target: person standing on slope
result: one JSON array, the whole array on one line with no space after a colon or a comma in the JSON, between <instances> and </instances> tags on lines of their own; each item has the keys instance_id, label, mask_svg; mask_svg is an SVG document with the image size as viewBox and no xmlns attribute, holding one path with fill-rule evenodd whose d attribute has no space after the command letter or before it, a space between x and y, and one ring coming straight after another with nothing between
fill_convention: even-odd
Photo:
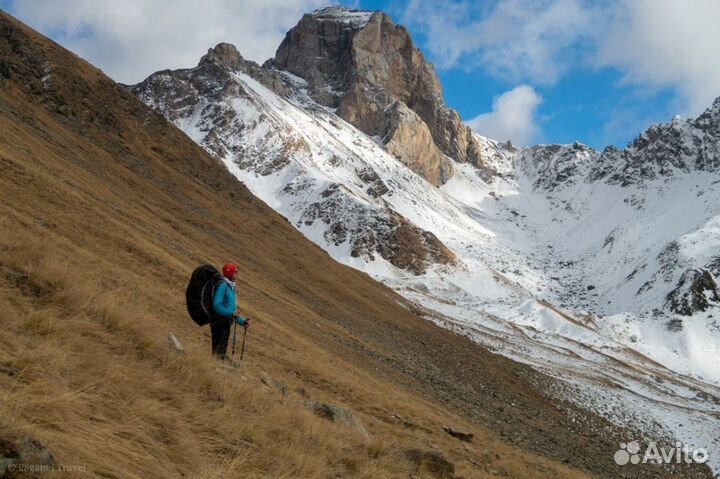
<instances>
[{"instance_id":1,"label":"person standing on slope","mask_svg":"<svg viewBox=\"0 0 720 479\"><path fill-rule=\"evenodd\" d=\"M235 280L237 275L238 269L236 265L230 263L223 266L222 271L223 279L216 288L213 299L213 309L215 317L211 323L212 345L212 351L214 355L220 359L225 359L232 322L236 321L238 325L249 328L249 319L244 318L240 315L236 305L235 286Z\"/></svg>"}]
</instances>

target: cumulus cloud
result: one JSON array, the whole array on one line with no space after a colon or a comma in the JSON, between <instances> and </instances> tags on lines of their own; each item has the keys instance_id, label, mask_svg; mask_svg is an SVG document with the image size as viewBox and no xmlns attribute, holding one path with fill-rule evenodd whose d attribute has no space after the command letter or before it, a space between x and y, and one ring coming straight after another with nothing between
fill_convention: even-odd
<instances>
[{"instance_id":1,"label":"cumulus cloud","mask_svg":"<svg viewBox=\"0 0 720 479\"><path fill-rule=\"evenodd\" d=\"M431 60L440 68L481 69L512 84L552 85L570 70L614 67L623 73L623 83L646 89L670 88L677 93L676 111L686 116L696 116L720 94L720 63L716 58L716 48L720 43L720 30L715 25L720 17L720 3L716 0L607 0L599 3L586 0L498 0L483 2L460 0L441 2L430 0L408 0L398 19L426 38L424 46ZM47 34L103 70L119 82L134 83L158 69L194 66L207 49L222 41L234 42L245 57L260 62L272 56L287 30L306 12L325 4L326 0L127 0L120 2L109 0L10 0L9 11L29 25ZM402 2L389 4L394 11L401 9Z\"/></svg>"},{"instance_id":2,"label":"cumulus cloud","mask_svg":"<svg viewBox=\"0 0 720 479\"><path fill-rule=\"evenodd\" d=\"M503 141L510 139L515 145L527 145L538 136L539 129L535 117L536 110L543 100L530 85L521 85L494 98L491 112L482 114L468 121L468 125L481 135Z\"/></svg>"},{"instance_id":3,"label":"cumulus cloud","mask_svg":"<svg viewBox=\"0 0 720 479\"><path fill-rule=\"evenodd\" d=\"M428 37L427 48L433 61L441 68L461 67L467 69L481 68L500 77L513 81L529 81L548 84L554 83L568 68L578 63L580 46L591 39L587 33L592 31L593 11L578 0L503 0L495 3L462 1L458 2L434 2L426 0L410 0L402 20L423 33Z\"/></svg>"},{"instance_id":4,"label":"cumulus cloud","mask_svg":"<svg viewBox=\"0 0 720 479\"><path fill-rule=\"evenodd\" d=\"M608 28L600 35L596 57L596 65L617 67L625 73L624 82L633 84L674 88L681 96L683 113L690 116L696 115L708 107L716 97L720 96L720 63L717 58L717 49L720 44L720 29L716 28L720 16L720 3L716 0L696 0L685 2L670 0L621 0L609 14Z\"/></svg>"},{"instance_id":5,"label":"cumulus cloud","mask_svg":"<svg viewBox=\"0 0 720 479\"><path fill-rule=\"evenodd\" d=\"M720 64L717 60L717 47L720 43L720 29L715 25L720 17L720 3L716 0L695 0L684 2L673 0L610 0L603 2L590 2L586 0L499 0L492 2L410 0L402 18L416 30L424 34L431 59L441 68L481 69L505 81L551 85L570 70L584 69L615 68L623 74L623 84L647 89L670 88L678 94L677 109L686 116L694 116L709 106L720 93Z\"/></svg>"},{"instance_id":6,"label":"cumulus cloud","mask_svg":"<svg viewBox=\"0 0 720 479\"><path fill-rule=\"evenodd\" d=\"M16 0L11 5L10 12L35 29L49 34L61 44L102 69L117 81L134 84L156 70L194 66L207 49L224 40L236 45L244 57L261 62L272 56L287 30L293 26L303 14L322 5L324 0L216 0L210 1L188 0L158 1L136 0L68 0L61 2L53 0Z\"/></svg>"}]
</instances>

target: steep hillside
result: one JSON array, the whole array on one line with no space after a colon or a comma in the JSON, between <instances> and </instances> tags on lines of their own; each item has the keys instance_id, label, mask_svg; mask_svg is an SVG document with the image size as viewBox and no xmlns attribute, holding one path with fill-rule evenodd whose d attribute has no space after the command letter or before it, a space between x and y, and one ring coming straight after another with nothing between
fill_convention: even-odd
<instances>
[{"instance_id":1,"label":"steep hillside","mask_svg":"<svg viewBox=\"0 0 720 479\"><path fill-rule=\"evenodd\" d=\"M53 452L57 477L472 477L617 477L620 471L611 458L618 442L640 437L632 428L620 428L546 392L555 382L527 367L491 353L468 340L421 319L422 312L364 274L337 263L254 196L219 163L173 126L93 67L0 12L0 317L0 449L8 477L39 477L41 473L16 468L31 461L28 451L38 442ZM210 358L208 332L195 326L184 312L183 293L188 273L200 262L220 263L233 259L241 265L240 305L253 319L241 370L227 370ZM326 421L332 408L306 409L310 400L350 407L366 430ZM633 468L633 477L670 477L672 470L645 465ZM674 466L685 477L710 477L706 467ZM447 434L442 425L475 434L469 444ZM181 354L165 343L170 330L185 344Z\"/></svg>"},{"instance_id":2,"label":"steep hillside","mask_svg":"<svg viewBox=\"0 0 720 479\"><path fill-rule=\"evenodd\" d=\"M715 280L715 219L720 211L717 164L720 119L714 106L696 120L679 120L651 128L626 149L597 152L583 145L543 145L518 149L471 133L479 161L470 161L445 149L453 174L438 181L436 164L415 151L433 152L439 145L435 128L444 129L443 138L453 137L442 121L425 115L422 105L436 100L437 111L446 111L432 67L416 52L406 31L380 12L358 12L333 6L305 15L280 44L275 58L261 66L245 60L231 44L213 47L195 68L157 72L131 89L142 101L163 114L227 166L228 170L308 237L341 262L366 272L428 311L427 318L561 380L566 386L555 394L602 413L618 425L640 424L650 432L658 428L695 447L716 447L720 405L720 332L716 318L719 295ZM398 154L394 138L413 141L403 151L409 155ZM720 472L720 459L710 459Z\"/></svg>"}]
</instances>

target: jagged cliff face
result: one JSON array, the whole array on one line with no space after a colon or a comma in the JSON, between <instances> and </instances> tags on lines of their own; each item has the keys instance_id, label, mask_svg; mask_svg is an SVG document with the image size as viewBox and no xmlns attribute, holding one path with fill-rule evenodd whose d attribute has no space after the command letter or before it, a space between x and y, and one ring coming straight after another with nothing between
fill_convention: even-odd
<instances>
[{"instance_id":1,"label":"jagged cliff face","mask_svg":"<svg viewBox=\"0 0 720 479\"><path fill-rule=\"evenodd\" d=\"M720 170L720 97L712 105L696 119L675 118L670 123L653 125L635 138L627 148L619 149L611 146L600 152L581 144L567 145L539 145L523 150L523 167L537 175L538 182L534 187L551 191L558 187L566 187L579 181L588 184L597 182L624 187L644 184L657 180L669 180L697 172L716 173Z\"/></svg>"},{"instance_id":2,"label":"jagged cliff face","mask_svg":"<svg viewBox=\"0 0 720 479\"><path fill-rule=\"evenodd\" d=\"M293 155L309 151L306 142L288 126L274 118L265 118L267 128L266 135L251 142L241 141L229 142L228 138L244 138L260 115L259 111L252 117L238 118L234 106L246 104L252 108L254 104L247 88L233 79L233 72L245 72L267 87L280 94L287 94L288 88L276 72L264 69L253 62L244 60L234 45L220 43L201 58L197 67L193 69L157 72L131 90L144 102L163 112L168 119L178 125L194 140L219 157L232 156L241 168L250 167L262 174L270 174L287 165Z\"/></svg>"},{"instance_id":3,"label":"jagged cliff face","mask_svg":"<svg viewBox=\"0 0 720 479\"><path fill-rule=\"evenodd\" d=\"M538 183L534 187L550 190L579 181L586 183L600 182L625 187L644 184L661 179L667 180L696 172L717 173L720 169L720 97L696 119L675 118L670 123L653 125L635 138L627 148L619 149L611 146L600 152L581 144L567 145L540 145L525 149L523 155L527 158L523 163L524 167L537 172Z\"/></svg>"},{"instance_id":4,"label":"jagged cliff face","mask_svg":"<svg viewBox=\"0 0 720 479\"><path fill-rule=\"evenodd\" d=\"M554 217L546 229L566 233L566 239L556 241L555 249L547 254L561 264L573 263L572 268L563 268L557 275L574 296L583 300L589 310L618 314L623 311L652 311L652 317L674 328L683 321L671 319L674 315L689 316L706 312L720 304L716 283L720 264L720 238L716 233L720 203L717 186L720 181L720 98L696 119L675 118L670 123L654 125L640 135L625 149L609 147L600 153L583 145L540 145L521 150L516 158L518 171L533 180L530 186ZM567 270L580 268L592 283L603 284L604 294L584 291L577 282L578 273ZM565 258L555 254L559 245Z\"/></svg>"},{"instance_id":5,"label":"jagged cliff face","mask_svg":"<svg viewBox=\"0 0 720 479\"><path fill-rule=\"evenodd\" d=\"M406 29L393 23L388 16L380 12L353 12L337 7L329 7L303 17L296 27L289 31L271 63L275 67L292 73L308 81L310 96L319 103L337 109L338 115L371 136L379 136L385 143L394 140L393 152L399 158L436 185L443 183L453 175L452 165L445 156L461 163L469 162L477 167L484 167L480 146L458 115L444 104L441 87L433 68L414 45ZM404 135L402 141L391 133L398 130L417 131L421 137L417 142L414 135ZM396 114L404 109L412 110L416 115ZM421 149L427 152L419 161L416 154ZM430 132L432 143L428 145L425 129Z\"/></svg>"},{"instance_id":6,"label":"jagged cliff face","mask_svg":"<svg viewBox=\"0 0 720 479\"><path fill-rule=\"evenodd\" d=\"M675 118L671 123L652 126L636 138L626 150L620 150L610 147L601 154L590 176L591 180L603 180L613 184L629 185L660 178L667 178L696 171L714 173L720 169L720 98L696 119Z\"/></svg>"},{"instance_id":7,"label":"jagged cliff face","mask_svg":"<svg viewBox=\"0 0 720 479\"><path fill-rule=\"evenodd\" d=\"M422 274L432 265L456 263L455 255L432 233L407 220L381 198L394 193L388 175L378 175L377 168L363 159L363 152L370 150L382 161L389 162L400 151L409 151L414 155L408 159L413 170L431 177L435 174L428 165L434 165L440 173L444 171L425 150L433 143L427 128L406 106L387 116L388 128L387 153L365 137L359 140L360 133L343 127L339 118L327 112L309 98L307 85L281 71L262 67L243 58L233 45L220 44L208 51L196 68L156 73L131 89L142 101L158 110L214 155L224 160L235 174L244 172L265 177L283 175L275 193L287 206L285 213L296 226L325 246L334 248L355 261L373 261L377 259L414 274ZM319 169L347 169L352 178L342 180ZM355 145L362 141L357 151L347 147L348 134ZM412 115L408 121L399 122L394 120L401 115ZM418 148L407 150L410 140L418 143ZM322 120L329 123L318 130L317 126ZM426 182L419 177L414 177L418 185ZM309 109L313 114L308 116L303 109ZM260 197L268 198L256 190ZM408 130L410 124L417 128Z\"/></svg>"},{"instance_id":8,"label":"jagged cliff face","mask_svg":"<svg viewBox=\"0 0 720 479\"><path fill-rule=\"evenodd\" d=\"M432 185L439 185L444 183L455 173L452 163L436 146L431 132L426 123L412 110L404 102L396 101L385 108L380 125L380 129L383 133L382 140L387 151L415 172L429 181Z\"/></svg>"}]
</instances>

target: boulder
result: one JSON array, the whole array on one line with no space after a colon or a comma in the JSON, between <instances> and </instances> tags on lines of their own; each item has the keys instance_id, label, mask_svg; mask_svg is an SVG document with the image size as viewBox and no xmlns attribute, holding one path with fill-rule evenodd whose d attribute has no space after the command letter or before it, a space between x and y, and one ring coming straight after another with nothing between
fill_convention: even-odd
<instances>
[{"instance_id":1,"label":"boulder","mask_svg":"<svg viewBox=\"0 0 720 479\"><path fill-rule=\"evenodd\" d=\"M19 464L38 470L44 470L51 471L54 461L53 455L47 448L37 441L26 436L15 438L0 438L0 478L10 479L14 477L25 477L18 468Z\"/></svg>"},{"instance_id":2,"label":"boulder","mask_svg":"<svg viewBox=\"0 0 720 479\"><path fill-rule=\"evenodd\" d=\"M443 430L451 436L456 438L464 442L472 442L474 435L473 433L460 431L444 425Z\"/></svg>"},{"instance_id":3,"label":"boulder","mask_svg":"<svg viewBox=\"0 0 720 479\"><path fill-rule=\"evenodd\" d=\"M343 407L315 401L307 401L302 404L317 416L327 420L331 422L340 424L351 427L358 431L365 439L369 439L369 435L364 427L359 420L355 417L350 409Z\"/></svg>"},{"instance_id":4,"label":"boulder","mask_svg":"<svg viewBox=\"0 0 720 479\"><path fill-rule=\"evenodd\" d=\"M443 456L439 453L434 451L423 451L419 449L407 449L402 452L408 461L416 467L415 474L424 472L435 478L453 478L455 473L455 466Z\"/></svg>"}]
</instances>

